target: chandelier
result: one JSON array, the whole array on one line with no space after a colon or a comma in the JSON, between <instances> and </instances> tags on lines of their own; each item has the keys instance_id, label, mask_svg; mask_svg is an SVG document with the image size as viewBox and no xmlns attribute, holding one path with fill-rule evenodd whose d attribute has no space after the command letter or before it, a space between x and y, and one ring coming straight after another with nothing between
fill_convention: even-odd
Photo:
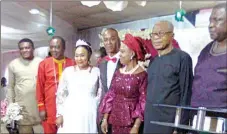
<instances>
[{"instance_id":1,"label":"chandelier","mask_svg":"<svg viewBox=\"0 0 227 134\"><path fill-rule=\"evenodd\" d=\"M128 3L128 1L103 1L104 4L105 4L106 8L107 8L113 11L121 11L125 8L127 7ZM90 7L94 6L99 5L102 1L81 1L82 5L84 5ZM134 2L140 6L144 6L146 5L146 1L136 1Z\"/></svg>"}]
</instances>

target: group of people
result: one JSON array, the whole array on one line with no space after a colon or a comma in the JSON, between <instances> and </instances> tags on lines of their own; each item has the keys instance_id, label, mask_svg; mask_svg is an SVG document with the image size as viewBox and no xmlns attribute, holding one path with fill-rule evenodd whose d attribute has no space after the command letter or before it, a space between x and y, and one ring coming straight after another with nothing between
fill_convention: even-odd
<instances>
[{"instance_id":1,"label":"group of people","mask_svg":"<svg viewBox=\"0 0 227 134\"><path fill-rule=\"evenodd\" d=\"M143 40L130 34L126 34L124 40L120 40L117 30L110 28L106 29L103 35L104 46L106 53L99 61L97 66L90 65L90 59L92 55L91 44L83 40L77 40L75 48L75 60L68 58L64 55L66 46L63 37L55 36L50 40L49 44L51 56L43 60L33 55L34 45L30 39L22 39L18 44L21 57L14 60L9 64L9 76L7 90L7 98L10 103L16 102L23 107L22 111L23 119L19 121L19 132L22 133L85 133L161 133L170 134L174 132L181 132L181 130L170 127L153 124L150 121L170 122L174 122L175 114L175 109L156 107L152 104L166 104L170 105L215 108L227 108L227 102L227 28L226 7L223 5L218 5L213 8L210 18L209 30L212 41L200 53L193 77L192 64L192 60L189 54L173 46L172 42L174 35L174 27L170 22L166 21L157 22L154 26L151 35L152 46L157 50L158 55L153 57L146 71L138 62L145 60L146 49L143 45ZM188 125L193 116L189 111L184 111L181 116L181 123ZM209 116L217 116L214 112ZM227 118L225 114L223 118Z\"/></svg>"}]
</instances>

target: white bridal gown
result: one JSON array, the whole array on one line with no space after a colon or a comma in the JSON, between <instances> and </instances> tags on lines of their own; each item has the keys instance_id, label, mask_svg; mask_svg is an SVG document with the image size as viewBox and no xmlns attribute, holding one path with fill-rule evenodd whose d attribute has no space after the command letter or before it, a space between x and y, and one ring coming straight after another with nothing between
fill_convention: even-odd
<instances>
[{"instance_id":1,"label":"white bridal gown","mask_svg":"<svg viewBox=\"0 0 227 134\"><path fill-rule=\"evenodd\" d=\"M59 133L97 133L97 124L96 120L97 116L97 108L99 104L102 90L101 91L100 73L99 69L96 67L90 67L86 70L80 70L77 66L76 68L72 66L73 67L68 67L63 71L62 75L57 92L57 97L56 101L57 105L57 116L62 114L63 118L63 127L59 127L58 132Z\"/></svg>"}]
</instances>

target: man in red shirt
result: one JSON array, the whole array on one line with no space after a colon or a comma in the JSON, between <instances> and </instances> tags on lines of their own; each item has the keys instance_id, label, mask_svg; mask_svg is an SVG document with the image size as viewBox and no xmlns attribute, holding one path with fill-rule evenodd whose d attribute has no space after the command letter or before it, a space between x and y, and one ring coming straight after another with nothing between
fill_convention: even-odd
<instances>
[{"instance_id":1,"label":"man in red shirt","mask_svg":"<svg viewBox=\"0 0 227 134\"><path fill-rule=\"evenodd\" d=\"M54 134L57 133L57 127L55 122L56 118L56 92L58 85L62 72L66 67L74 65L74 61L64 56L65 46L65 41L62 37L58 36L55 36L51 39L50 44L50 52L52 56L43 60L39 65L36 92L37 99L38 103L39 113L41 119L45 134L50 133Z\"/></svg>"}]
</instances>

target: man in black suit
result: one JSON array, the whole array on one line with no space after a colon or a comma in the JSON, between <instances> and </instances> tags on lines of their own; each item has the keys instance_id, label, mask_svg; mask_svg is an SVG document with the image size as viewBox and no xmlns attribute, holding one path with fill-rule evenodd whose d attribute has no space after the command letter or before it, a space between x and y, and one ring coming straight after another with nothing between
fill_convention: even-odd
<instances>
[{"instance_id":1,"label":"man in black suit","mask_svg":"<svg viewBox=\"0 0 227 134\"><path fill-rule=\"evenodd\" d=\"M109 28L105 30L103 34L104 47L105 47L107 55L102 61L99 65L99 67L101 74L101 79L103 88L105 93L109 90L113 76L114 72L121 67L121 64L119 60L119 55L120 41L117 30L116 30L112 28Z\"/></svg>"},{"instance_id":2,"label":"man in black suit","mask_svg":"<svg viewBox=\"0 0 227 134\"><path fill-rule=\"evenodd\" d=\"M98 66L100 70L100 76L102 84L103 89L104 91L104 95L106 94L110 87L113 76L116 70L117 70L122 66L119 60L120 56L119 58L120 39L118 35L118 31L112 28L109 28L105 30L103 34L103 38L104 46L106 50L107 56L103 58L103 59ZM103 133L101 131L100 125L99 123L98 129L99 129L99 133ZM99 115L99 122L102 120L102 115ZM109 129L111 129L110 127ZM110 130L109 132L111 132Z\"/></svg>"}]
</instances>

